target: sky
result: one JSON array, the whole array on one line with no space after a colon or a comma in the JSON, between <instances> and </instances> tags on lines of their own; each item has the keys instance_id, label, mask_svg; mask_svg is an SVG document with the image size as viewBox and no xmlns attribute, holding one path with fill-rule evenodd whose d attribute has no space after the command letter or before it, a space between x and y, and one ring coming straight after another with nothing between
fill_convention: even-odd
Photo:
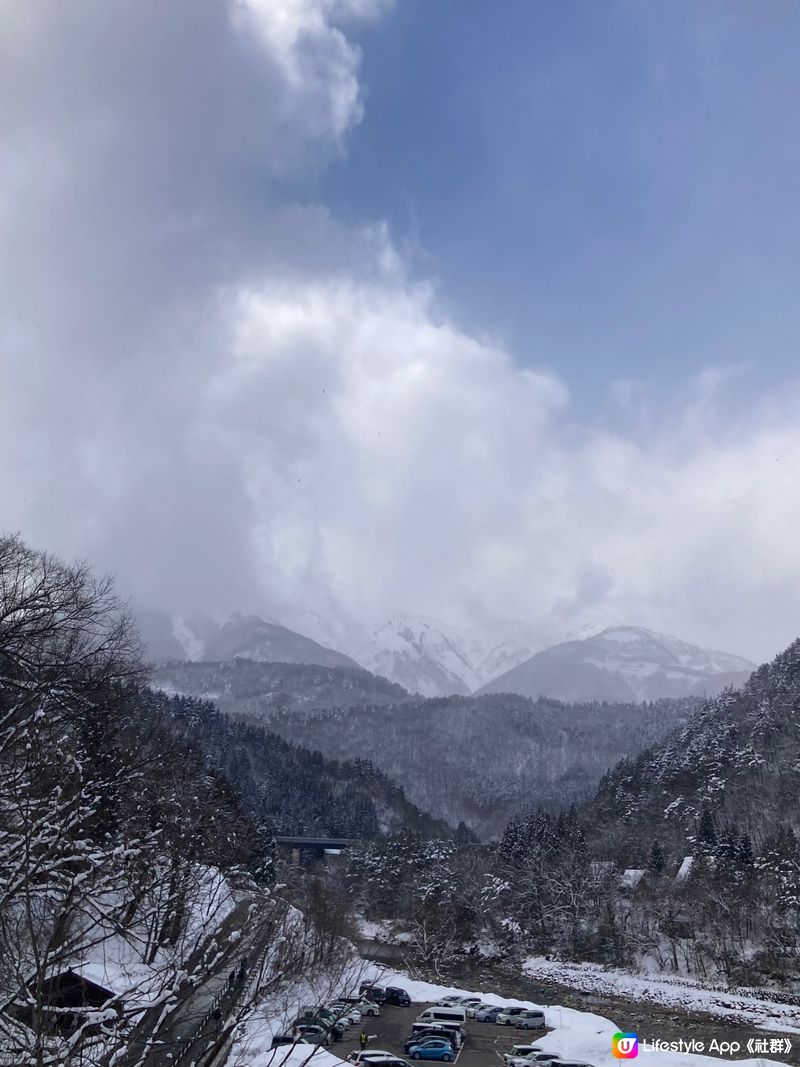
<instances>
[{"instance_id":1,"label":"sky","mask_svg":"<svg viewBox=\"0 0 800 1067\"><path fill-rule=\"evenodd\" d=\"M789 3L508 0L502 5L460 0L74 0L7 0L0 14L0 521L35 545L114 573L125 596L178 613L252 610L289 621L315 613L339 627L409 611L491 631L517 619L544 636L606 618L641 625L760 660L800 635L800 385L798 367L800 9Z\"/></svg>"}]
</instances>

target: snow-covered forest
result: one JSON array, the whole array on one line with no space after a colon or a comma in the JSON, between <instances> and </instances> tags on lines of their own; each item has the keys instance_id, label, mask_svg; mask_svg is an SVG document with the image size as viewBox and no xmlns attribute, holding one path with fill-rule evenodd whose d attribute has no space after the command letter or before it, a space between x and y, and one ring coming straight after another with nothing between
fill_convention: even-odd
<instances>
[{"instance_id":1,"label":"snow-covered forest","mask_svg":"<svg viewBox=\"0 0 800 1067\"><path fill-rule=\"evenodd\" d=\"M285 778L273 784L273 792L244 797L222 773L225 733L213 708L149 691L135 629L110 580L28 548L17 536L0 538L0 1061L14 1067L98 1063L148 1064L149 1041L157 1035L162 1046L180 1049L222 997L231 1017L246 1012L253 996L307 971L337 949L341 929L334 906L293 908L288 896L275 893L272 834L288 795ZM262 763L247 781L273 777L276 765L300 778L295 798L309 785L308 805L333 805L337 789L326 780L322 764L277 738L260 735L251 742ZM331 829L361 816L360 833L374 832L378 818L366 797L349 793L345 783L342 803L327 814ZM199 743L198 722L218 725L217 766ZM182 1016L190 1004L198 1017L188 1030ZM299 801L294 819L305 818Z\"/></svg>"},{"instance_id":2,"label":"snow-covered forest","mask_svg":"<svg viewBox=\"0 0 800 1067\"><path fill-rule=\"evenodd\" d=\"M454 954L488 950L506 960L541 954L717 978L736 984L794 985L800 929L800 850L797 799L800 786L800 640L769 664L758 669L741 691L728 691L710 701L675 732L634 759L623 759L603 780L591 800L556 814L540 810L510 819L497 846L441 842L434 845L407 837L365 843L360 855L352 854L354 890L372 918L400 918L407 926L404 941L423 958L452 959ZM364 882L355 875L362 868L370 873Z\"/></svg>"}]
</instances>

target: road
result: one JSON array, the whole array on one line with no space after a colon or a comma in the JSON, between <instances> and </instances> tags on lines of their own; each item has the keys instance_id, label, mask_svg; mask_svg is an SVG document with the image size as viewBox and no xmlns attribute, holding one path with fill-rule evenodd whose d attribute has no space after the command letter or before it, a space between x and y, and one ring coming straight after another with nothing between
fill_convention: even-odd
<instances>
[{"instance_id":1,"label":"road","mask_svg":"<svg viewBox=\"0 0 800 1067\"><path fill-rule=\"evenodd\" d=\"M172 1009L165 1013L163 1006L148 1009L133 1031L126 1054L118 1067L188 1067L201 1064L206 1054L221 1038L225 1019L233 1011L249 982L249 971L240 980L231 982L231 972L237 970L244 959L252 966L258 960L267 940L274 931L271 912L263 925L253 912L250 900L238 903L218 929L197 951L186 966L187 973L192 974L199 960L208 958L212 947L220 956L212 974L198 987L187 981L178 989ZM216 1003L220 1009L216 1018L208 1015Z\"/></svg>"}]
</instances>

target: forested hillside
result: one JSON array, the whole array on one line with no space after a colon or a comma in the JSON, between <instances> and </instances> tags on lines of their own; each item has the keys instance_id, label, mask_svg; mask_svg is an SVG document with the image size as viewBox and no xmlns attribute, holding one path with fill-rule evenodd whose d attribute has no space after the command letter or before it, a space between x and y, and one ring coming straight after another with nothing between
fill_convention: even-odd
<instances>
[{"instance_id":1,"label":"forested hillside","mask_svg":"<svg viewBox=\"0 0 800 1067\"><path fill-rule=\"evenodd\" d=\"M244 658L220 662L189 662L173 661L159 665L151 674L152 685L167 692L214 700L222 710L249 718L254 722L267 722L274 710L328 708L345 708L364 703L379 705L400 702L407 697L406 691L400 686L360 668L309 664L261 662Z\"/></svg>"},{"instance_id":2,"label":"forested hillside","mask_svg":"<svg viewBox=\"0 0 800 1067\"><path fill-rule=\"evenodd\" d=\"M740 691L728 691L710 701L675 734L634 758L621 761L603 780L587 815L595 839L631 860L640 856L655 836L676 857L695 843L700 822L718 838L737 840L746 834L755 848L760 849L777 834L786 835L800 831L800 640L770 663L757 669Z\"/></svg>"},{"instance_id":3,"label":"forested hillside","mask_svg":"<svg viewBox=\"0 0 800 1067\"><path fill-rule=\"evenodd\" d=\"M415 808L406 798L403 791L365 758L341 762L325 758L317 751L302 748L261 727L232 719L209 702L147 690L140 695L149 715L170 720L173 729L202 753L206 764L230 783L244 810L270 835L295 834L366 837L408 826L427 836L450 833L448 827Z\"/></svg>"},{"instance_id":4,"label":"forested hillside","mask_svg":"<svg viewBox=\"0 0 800 1067\"><path fill-rule=\"evenodd\" d=\"M197 954L208 921L232 906L229 876L257 892L272 876L268 843L242 808L225 778L207 763L204 754L155 707L140 699L143 674L135 632L107 580L95 578L86 567L65 565L11 538L0 538L0 994L0 1058L3 1063L49 1065L87 1062L89 1044L99 1055L97 1023L103 1021L103 1046L108 1056L126 1045L126 1034L143 996L176 996L186 978L189 958L197 981L203 981L207 961ZM47 980L77 963L98 956L109 961L124 956L139 974L140 992L110 990L103 1012L75 1020L67 1038L54 1024Z\"/></svg>"},{"instance_id":5,"label":"forested hillside","mask_svg":"<svg viewBox=\"0 0 800 1067\"><path fill-rule=\"evenodd\" d=\"M306 916L299 933L287 900L274 893L272 834L277 831L370 836L405 821L424 833L449 832L410 806L401 791L365 761L341 766L253 726L234 722L209 703L148 689L136 633L109 580L96 578L85 565L69 566L8 537L0 539L0 1006L0 1063L21 1067L118 1062L140 1022L147 1040L213 975L226 977L254 945L269 946L276 985L306 970L307 949L321 967L323 914ZM73 968L86 968L105 985L96 986L91 1008L60 1015L60 980L75 981ZM231 916L227 934L217 941L216 932Z\"/></svg>"},{"instance_id":6,"label":"forested hillside","mask_svg":"<svg viewBox=\"0 0 800 1067\"><path fill-rule=\"evenodd\" d=\"M501 832L511 814L534 805L555 809L590 795L605 772L624 754L635 754L685 720L698 703L691 701L666 701L651 705L601 704L565 705L553 700L532 700L507 694L478 697L414 698L394 707L359 706L344 710L274 711L269 727L287 738L319 749L328 757L349 760L362 755L403 785L406 795L416 805L455 826L463 820L484 838Z\"/></svg>"},{"instance_id":7,"label":"forested hillside","mask_svg":"<svg viewBox=\"0 0 800 1067\"><path fill-rule=\"evenodd\" d=\"M378 914L392 909L406 918L413 933L416 899L447 900L451 918L446 925L434 908L424 930L414 934L421 950L452 956L454 941L493 940L501 955L523 957L531 953L626 964L721 978L735 984L795 983L800 952L800 640L769 664L756 670L741 691L728 691L708 702L674 732L637 757L626 758L605 775L595 794L584 805L554 814L536 810L510 820L496 849L447 848L435 864L424 842L370 842L351 860L370 872L359 890L366 906ZM403 870L403 880L388 879L393 870ZM536 789L528 797L536 805Z\"/></svg>"}]
</instances>

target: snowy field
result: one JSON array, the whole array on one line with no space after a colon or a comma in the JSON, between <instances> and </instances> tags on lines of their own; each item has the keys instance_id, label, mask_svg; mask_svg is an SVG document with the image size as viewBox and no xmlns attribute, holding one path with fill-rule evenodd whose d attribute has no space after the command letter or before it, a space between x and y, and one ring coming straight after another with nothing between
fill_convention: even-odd
<instances>
[{"instance_id":1,"label":"snowy field","mask_svg":"<svg viewBox=\"0 0 800 1067\"><path fill-rule=\"evenodd\" d=\"M685 977L668 977L636 973L584 963L566 963L533 956L523 967L525 974L533 978L554 981L585 992L659 1004L703 1013L773 1031L800 1034L800 1007L785 1003L765 997L762 989L741 988L731 989Z\"/></svg>"},{"instance_id":2,"label":"snowy field","mask_svg":"<svg viewBox=\"0 0 800 1067\"><path fill-rule=\"evenodd\" d=\"M406 975L371 965L365 977L384 984L397 985L406 989L415 1003L430 1003L450 994L479 996L488 1003L500 1005L517 1005L544 1010L553 1032L535 1040L545 1050L556 1052L563 1058L575 1059L600 1067L618 1067L619 1062L611 1052L611 1037L619 1028L610 1020L599 1015L559 1006L542 1006L529 1001L507 999L484 992L411 980ZM286 1047L274 1049L269 1047L275 1021L263 1018L251 1020L238 1048L246 1056L232 1057L231 1064L246 1064L252 1067L341 1067L344 1061L326 1050L312 1050L299 1046L287 1051ZM658 1067L720 1067L721 1058L697 1053L654 1051L644 1048L640 1045L639 1062ZM737 1067L758 1067L762 1065L783 1063L779 1058L736 1059Z\"/></svg>"}]
</instances>

